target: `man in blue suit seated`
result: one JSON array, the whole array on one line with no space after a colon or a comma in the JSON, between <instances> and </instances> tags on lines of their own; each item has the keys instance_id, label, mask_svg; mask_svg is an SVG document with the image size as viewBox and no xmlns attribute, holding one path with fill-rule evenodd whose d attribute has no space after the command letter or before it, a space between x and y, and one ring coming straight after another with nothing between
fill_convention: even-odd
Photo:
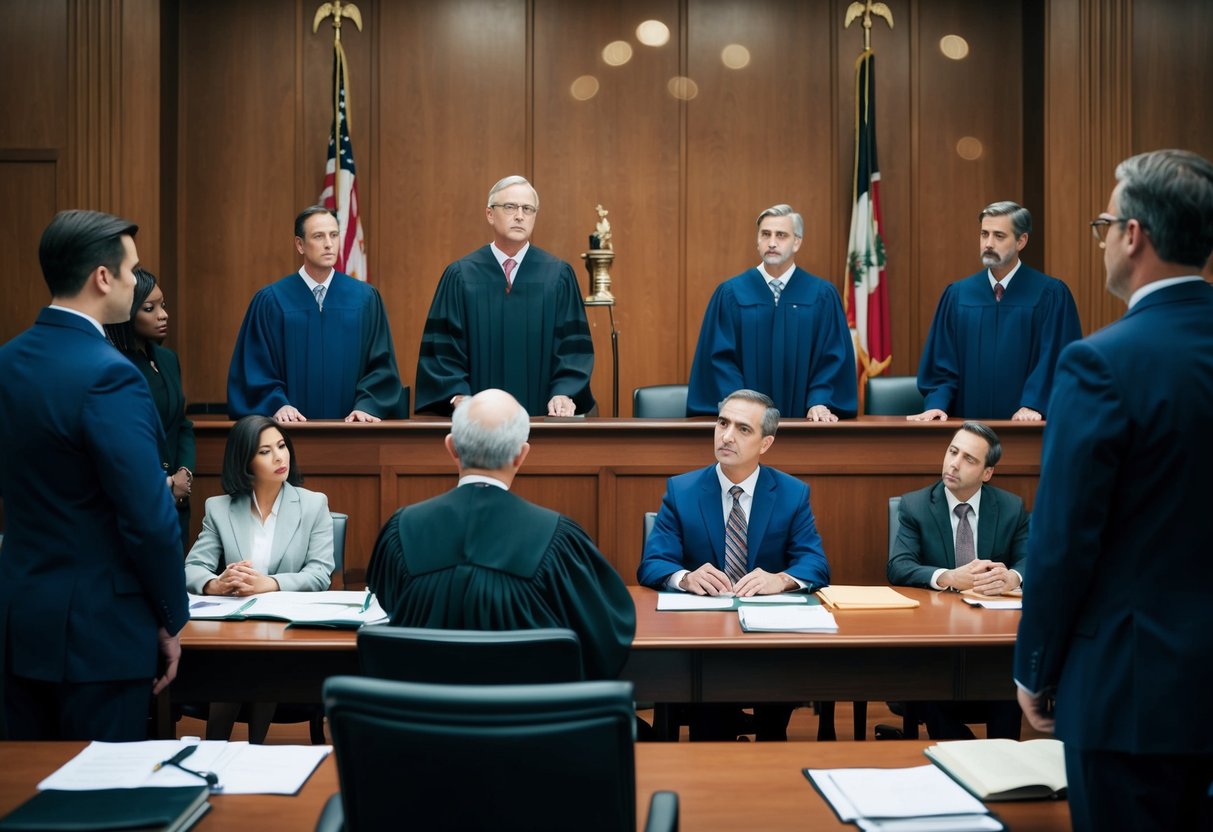
<instances>
[{"instance_id":1,"label":"man in blue suit seated","mask_svg":"<svg viewBox=\"0 0 1213 832\"><path fill-rule=\"evenodd\" d=\"M941 480L930 486L901 496L899 527L887 569L890 584L956 591L970 590L987 595L997 595L1017 589L1023 582L1029 521L1022 498L988 484L1001 457L1001 443L996 433L983 423L968 421L958 430L945 451ZM933 739L970 739L974 736L965 723L987 722L987 737L1019 739L1022 717L1016 701L1002 702L924 702L911 705Z\"/></svg>"},{"instance_id":2,"label":"man in blue suit seated","mask_svg":"<svg viewBox=\"0 0 1213 832\"><path fill-rule=\"evenodd\" d=\"M1035 422L1044 418L1059 351L1082 335L1075 303L1067 284L1027 266L1018 256L1027 244L1032 227L1030 212L1012 201L992 202L979 213L982 271L947 286L941 298L922 353L917 384L924 397L925 411L906 417L915 421L946 420L950 415L971 419L1010 419Z\"/></svg>"},{"instance_id":3,"label":"man in blue suit seated","mask_svg":"<svg viewBox=\"0 0 1213 832\"><path fill-rule=\"evenodd\" d=\"M640 583L658 590L683 591L703 595L767 595L790 591L813 591L829 583L829 570L810 504L808 486L798 479L759 464L760 458L773 444L780 414L767 395L745 389L732 392L720 403L714 438L716 465L670 478L652 534L648 537L637 575ZM738 733L735 716L740 706L699 706L691 724L691 739L734 739ZM754 706L759 740L784 740L793 704L774 703Z\"/></svg>"},{"instance_id":4,"label":"man in blue suit seated","mask_svg":"<svg viewBox=\"0 0 1213 832\"><path fill-rule=\"evenodd\" d=\"M93 210L57 213L42 235L38 257L52 299L31 328L0 347L0 495L4 499L7 525L0 565L0 666L3 670L3 711L10 739L127 741L145 739L150 694L160 691L175 677L180 651L177 635L188 619L178 516L160 464L161 421L142 373L106 340L102 326L129 320L135 286L137 225Z\"/></svg>"},{"instance_id":5,"label":"man in blue suit seated","mask_svg":"<svg viewBox=\"0 0 1213 832\"><path fill-rule=\"evenodd\" d=\"M1213 531L1208 488L1213 459L1209 420L1213 410L1213 288L1202 277L1213 251L1213 163L1189 151L1161 150L1121 162L1106 212L1090 223L1101 238L1108 290L1129 305L1123 318L1067 348L1059 359L1044 439L1040 480L1028 544L1032 570L1016 644L1014 674L1024 712L1037 730L1053 731L1064 741L1071 816L1075 830L1207 830L1213 828L1213 723L1201 712L1213 687L1213 606L1206 574Z\"/></svg>"}]
</instances>

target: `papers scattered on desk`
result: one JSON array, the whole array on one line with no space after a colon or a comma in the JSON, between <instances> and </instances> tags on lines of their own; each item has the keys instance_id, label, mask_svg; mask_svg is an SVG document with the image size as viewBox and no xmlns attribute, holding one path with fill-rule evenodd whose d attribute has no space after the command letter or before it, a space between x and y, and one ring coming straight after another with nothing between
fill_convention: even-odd
<instances>
[{"instance_id":1,"label":"papers scattered on desk","mask_svg":"<svg viewBox=\"0 0 1213 832\"><path fill-rule=\"evenodd\" d=\"M304 746L252 745L246 742L202 741L195 752L181 764L195 771L209 771L218 774L222 794L296 794L330 750L330 746ZM152 741L121 743L93 742L66 764L37 785L39 790L84 790L195 786L200 783L199 778L170 765L153 772L155 765L171 757L188 743L178 740L156 740Z\"/></svg>"},{"instance_id":2,"label":"papers scattered on desk","mask_svg":"<svg viewBox=\"0 0 1213 832\"><path fill-rule=\"evenodd\" d=\"M822 606L805 604L797 606L770 606L766 605L741 607L738 612L741 627L744 632L836 632L838 628L833 615Z\"/></svg>"},{"instance_id":3,"label":"papers scattered on desk","mask_svg":"<svg viewBox=\"0 0 1213 832\"><path fill-rule=\"evenodd\" d=\"M329 627L356 629L365 624L387 623L388 617L373 594L361 591L294 592L282 591L237 598L189 595L191 619L214 620L262 619L287 621L293 626Z\"/></svg>"},{"instance_id":4,"label":"papers scattered on desk","mask_svg":"<svg viewBox=\"0 0 1213 832\"><path fill-rule=\"evenodd\" d=\"M843 823L857 823L860 829L881 832L961 832L965 830L983 832L1003 829L1003 825L990 815L984 805L935 767L927 766L892 769L804 769L804 774L827 801Z\"/></svg>"},{"instance_id":5,"label":"papers scattered on desk","mask_svg":"<svg viewBox=\"0 0 1213 832\"><path fill-rule=\"evenodd\" d=\"M831 585L821 589L816 593L830 606L838 610L908 609L920 607L919 602L900 593L888 586L871 586Z\"/></svg>"},{"instance_id":6,"label":"papers scattered on desk","mask_svg":"<svg viewBox=\"0 0 1213 832\"><path fill-rule=\"evenodd\" d=\"M963 596L962 599L966 604L986 609L999 610L1022 610L1022 598L1010 598L998 596L983 598L971 596Z\"/></svg>"},{"instance_id":7,"label":"papers scattered on desk","mask_svg":"<svg viewBox=\"0 0 1213 832\"><path fill-rule=\"evenodd\" d=\"M687 592L671 592L658 593L657 611L731 610L738 609L743 605L758 604L792 605L796 604L803 605L809 602L807 596L800 594L782 594L739 598L732 595L702 596Z\"/></svg>"},{"instance_id":8,"label":"papers scattered on desk","mask_svg":"<svg viewBox=\"0 0 1213 832\"><path fill-rule=\"evenodd\" d=\"M934 763L983 800L1014 800L1063 797L1067 786L1063 743L1055 739L1039 739L1020 742L1008 739L985 739L947 742L927 747L924 752Z\"/></svg>"}]
</instances>

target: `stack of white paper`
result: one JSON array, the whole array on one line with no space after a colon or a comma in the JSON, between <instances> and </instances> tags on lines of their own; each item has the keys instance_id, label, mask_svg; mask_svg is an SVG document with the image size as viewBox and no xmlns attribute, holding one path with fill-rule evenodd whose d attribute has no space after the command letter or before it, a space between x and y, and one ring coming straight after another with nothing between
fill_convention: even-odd
<instances>
[{"instance_id":1,"label":"stack of white paper","mask_svg":"<svg viewBox=\"0 0 1213 832\"><path fill-rule=\"evenodd\" d=\"M1002 824L989 815L985 806L935 766L925 766L897 769L806 769L805 773L845 824L855 822L865 832L991 832L1003 829Z\"/></svg>"},{"instance_id":2,"label":"stack of white paper","mask_svg":"<svg viewBox=\"0 0 1213 832\"><path fill-rule=\"evenodd\" d=\"M836 632L838 628L833 615L823 607L806 605L790 606L761 605L743 607L738 610L739 619L743 632Z\"/></svg>"}]
</instances>

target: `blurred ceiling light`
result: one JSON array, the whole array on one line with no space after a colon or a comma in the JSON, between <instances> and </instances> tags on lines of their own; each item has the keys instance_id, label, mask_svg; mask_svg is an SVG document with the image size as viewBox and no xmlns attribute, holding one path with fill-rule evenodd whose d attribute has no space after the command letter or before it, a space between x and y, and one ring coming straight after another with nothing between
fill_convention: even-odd
<instances>
[{"instance_id":1,"label":"blurred ceiling light","mask_svg":"<svg viewBox=\"0 0 1213 832\"><path fill-rule=\"evenodd\" d=\"M984 149L982 142L977 138L969 136L964 136L956 143L956 153L963 159L970 161L976 160L982 156Z\"/></svg>"},{"instance_id":2,"label":"blurred ceiling light","mask_svg":"<svg viewBox=\"0 0 1213 832\"><path fill-rule=\"evenodd\" d=\"M750 52L744 45L738 44L729 44L721 51L721 59L724 65L728 68L736 70L744 68L749 65L751 58Z\"/></svg>"},{"instance_id":3,"label":"blurred ceiling light","mask_svg":"<svg viewBox=\"0 0 1213 832\"><path fill-rule=\"evenodd\" d=\"M939 47L944 56L950 59L958 61L964 59L969 53L969 44L963 37L949 34L940 39Z\"/></svg>"},{"instance_id":4,"label":"blurred ceiling light","mask_svg":"<svg viewBox=\"0 0 1213 832\"><path fill-rule=\"evenodd\" d=\"M694 99L698 94L698 84L692 79L685 76L675 76L670 79L667 85L668 90L672 96L678 99L688 101Z\"/></svg>"},{"instance_id":5,"label":"blurred ceiling light","mask_svg":"<svg viewBox=\"0 0 1213 832\"><path fill-rule=\"evenodd\" d=\"M594 97L598 92L600 87L599 82L593 75L583 75L574 80L570 86L570 93L576 100L585 101Z\"/></svg>"},{"instance_id":6,"label":"blurred ceiling light","mask_svg":"<svg viewBox=\"0 0 1213 832\"><path fill-rule=\"evenodd\" d=\"M621 66L625 64L632 58L633 52L632 46L626 41L618 40L610 43L605 46L602 51L602 57L605 63L611 66Z\"/></svg>"},{"instance_id":7,"label":"blurred ceiling light","mask_svg":"<svg viewBox=\"0 0 1213 832\"><path fill-rule=\"evenodd\" d=\"M640 43L647 46L656 47L665 45L670 40L670 31L667 25L657 20L646 20L637 26L636 37Z\"/></svg>"}]
</instances>

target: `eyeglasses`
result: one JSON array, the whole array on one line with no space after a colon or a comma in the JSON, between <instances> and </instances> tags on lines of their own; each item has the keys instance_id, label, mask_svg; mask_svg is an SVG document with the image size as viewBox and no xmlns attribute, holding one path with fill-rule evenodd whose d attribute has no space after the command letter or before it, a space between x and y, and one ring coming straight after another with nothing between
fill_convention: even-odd
<instances>
[{"instance_id":1,"label":"eyeglasses","mask_svg":"<svg viewBox=\"0 0 1213 832\"><path fill-rule=\"evenodd\" d=\"M1093 237L1096 239L1101 249L1105 247L1107 229L1113 223L1118 223L1123 226L1131 217L1115 217L1101 216L1089 222Z\"/></svg>"},{"instance_id":2,"label":"eyeglasses","mask_svg":"<svg viewBox=\"0 0 1213 832\"><path fill-rule=\"evenodd\" d=\"M520 211L527 216L534 216L538 210L536 206L528 204L506 203L502 204L491 204L490 208L499 208L508 214L514 214Z\"/></svg>"}]
</instances>

